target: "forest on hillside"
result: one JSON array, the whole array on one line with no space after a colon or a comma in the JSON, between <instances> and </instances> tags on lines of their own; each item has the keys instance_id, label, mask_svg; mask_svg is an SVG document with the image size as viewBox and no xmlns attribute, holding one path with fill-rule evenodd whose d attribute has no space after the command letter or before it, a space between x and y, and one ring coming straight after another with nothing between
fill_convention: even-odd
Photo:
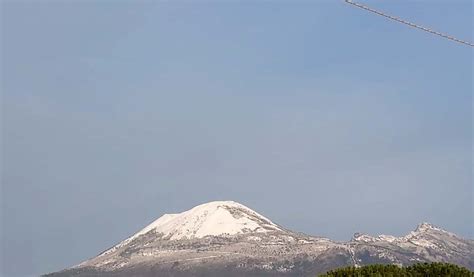
<instances>
[{"instance_id":1,"label":"forest on hillside","mask_svg":"<svg viewBox=\"0 0 474 277\"><path fill-rule=\"evenodd\" d=\"M349 267L333 270L319 276L320 277L474 277L474 273L465 268L453 264L443 263L419 263L406 267L402 267L395 265L369 265L361 267Z\"/></svg>"}]
</instances>

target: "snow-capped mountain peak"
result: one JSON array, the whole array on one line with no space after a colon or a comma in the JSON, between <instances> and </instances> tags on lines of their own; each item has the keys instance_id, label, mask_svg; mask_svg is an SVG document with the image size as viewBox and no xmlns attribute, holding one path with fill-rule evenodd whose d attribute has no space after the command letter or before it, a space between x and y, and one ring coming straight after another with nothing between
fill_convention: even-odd
<instances>
[{"instance_id":1,"label":"snow-capped mountain peak","mask_svg":"<svg viewBox=\"0 0 474 277\"><path fill-rule=\"evenodd\" d=\"M95 257L69 269L59 272L57 276L102 276L105 271L113 276L205 276L209 275L222 276L260 276L262 272L274 275L301 276L301 272L307 272L314 276L331 268L343 265L352 266L376 263L388 263L404 265L416 262L451 262L474 269L474 241L461 238L428 223L420 223L416 229L405 236L399 237L387 235L372 236L365 234L356 233L350 242L336 242L329 239L310 236L284 229L263 216L243 205L232 201L215 201L197 206L185 212L174 214L165 214L132 236Z\"/></svg>"},{"instance_id":2,"label":"snow-capped mountain peak","mask_svg":"<svg viewBox=\"0 0 474 277\"><path fill-rule=\"evenodd\" d=\"M199 205L187 211L176 214L165 214L132 236L125 240L114 248L120 247L139 237L152 231L160 235L166 239L173 240L199 238L210 236L232 235L253 232L283 231L280 227L261 215L247 207L239 203L232 201L215 201Z\"/></svg>"},{"instance_id":3,"label":"snow-capped mountain peak","mask_svg":"<svg viewBox=\"0 0 474 277\"><path fill-rule=\"evenodd\" d=\"M202 238L208 236L231 235L253 232L281 231L281 228L263 216L243 205L233 201L213 201L195 207L187 211L177 214L166 214L161 217L133 236L135 237L153 231L164 235L162 237L172 240L196 238Z\"/></svg>"},{"instance_id":4,"label":"snow-capped mountain peak","mask_svg":"<svg viewBox=\"0 0 474 277\"><path fill-rule=\"evenodd\" d=\"M439 231L446 232L446 231L427 222L423 222L419 224L416 229L415 232L421 233L424 232L435 231Z\"/></svg>"},{"instance_id":5,"label":"snow-capped mountain peak","mask_svg":"<svg viewBox=\"0 0 474 277\"><path fill-rule=\"evenodd\" d=\"M401 237L397 237L389 235L379 235L375 237L367 234L359 233L355 233L351 241L366 242L379 242L383 241L392 243L396 243L410 241L412 242L421 237L427 234L436 233L448 234L455 235L448 232L427 222L422 222L417 226L415 230L406 235Z\"/></svg>"},{"instance_id":6,"label":"snow-capped mountain peak","mask_svg":"<svg viewBox=\"0 0 474 277\"><path fill-rule=\"evenodd\" d=\"M174 214L165 214L135 234L109 249L100 254L99 257L107 255L130 244L141 236L152 233L157 237L155 239L171 240L192 239L203 238L209 236L223 236L252 233L262 233L274 231L284 231L282 228L265 217L245 206L234 201L214 201L199 205L185 212Z\"/></svg>"}]
</instances>

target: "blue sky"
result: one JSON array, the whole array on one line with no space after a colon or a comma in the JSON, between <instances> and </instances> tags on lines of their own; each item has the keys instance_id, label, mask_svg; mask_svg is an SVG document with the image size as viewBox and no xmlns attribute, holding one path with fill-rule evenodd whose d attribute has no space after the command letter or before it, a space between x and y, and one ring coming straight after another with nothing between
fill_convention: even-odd
<instances>
[{"instance_id":1,"label":"blue sky","mask_svg":"<svg viewBox=\"0 0 474 277\"><path fill-rule=\"evenodd\" d=\"M427 221L469 238L473 238L472 143L472 49L386 20L338 1L269 1L265 2L189 1L168 2L148 1L3 1L2 6L2 259L4 276L26 276L55 271L75 264L96 254L128 236L164 213L178 212L212 200L235 200L248 206L290 229L340 240L349 240L354 232L402 235L413 229L422 221ZM467 40L472 40L472 1L363 1L371 6Z\"/></svg>"}]
</instances>

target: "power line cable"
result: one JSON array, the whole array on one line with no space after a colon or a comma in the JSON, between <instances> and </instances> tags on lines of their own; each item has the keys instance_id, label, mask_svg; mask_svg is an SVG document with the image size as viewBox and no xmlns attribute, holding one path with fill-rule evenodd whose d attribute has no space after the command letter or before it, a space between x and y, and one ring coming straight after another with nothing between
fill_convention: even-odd
<instances>
[{"instance_id":1,"label":"power line cable","mask_svg":"<svg viewBox=\"0 0 474 277\"><path fill-rule=\"evenodd\" d=\"M447 34L441 33L433 30L410 22L384 13L361 4L354 2L351 0L343 0L347 3L354 6L365 10L374 13L378 15L389 19L409 26L418 29L450 40L459 43L473 47L474 47L474 44L468 41L461 40Z\"/></svg>"}]
</instances>

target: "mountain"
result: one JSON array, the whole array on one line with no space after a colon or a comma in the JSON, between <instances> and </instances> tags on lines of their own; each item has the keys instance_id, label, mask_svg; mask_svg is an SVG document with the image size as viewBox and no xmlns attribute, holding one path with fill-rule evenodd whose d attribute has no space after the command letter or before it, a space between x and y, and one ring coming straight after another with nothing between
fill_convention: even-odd
<instances>
[{"instance_id":1,"label":"mountain","mask_svg":"<svg viewBox=\"0 0 474 277\"><path fill-rule=\"evenodd\" d=\"M449 262L474 270L474 241L461 238L429 223L423 223L407 235L402 237L380 235L375 237L365 234L356 233L350 242L338 242L325 238L310 236L288 230L278 225L244 205L231 201L216 201L197 206L180 214L165 214L135 234L95 257L71 268L45 276L112 276L117 277L130 276L312 276L340 267L352 265L358 266L377 263L407 265L419 262Z\"/></svg>"}]
</instances>

